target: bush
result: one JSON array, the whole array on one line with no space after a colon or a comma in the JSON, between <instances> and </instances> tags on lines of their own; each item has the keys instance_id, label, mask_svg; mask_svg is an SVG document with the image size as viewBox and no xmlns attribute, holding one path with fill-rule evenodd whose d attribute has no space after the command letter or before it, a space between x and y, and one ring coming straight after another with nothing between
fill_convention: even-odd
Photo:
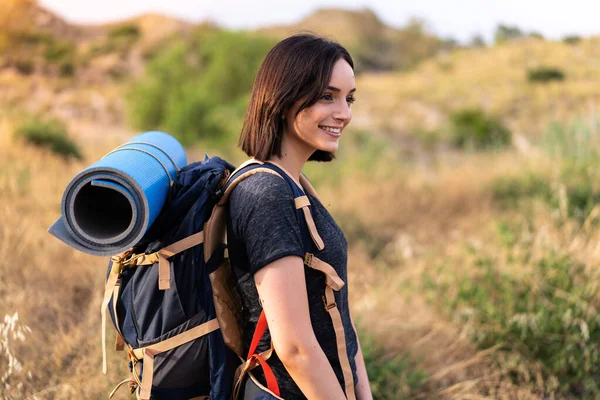
<instances>
[{"instance_id":1,"label":"bush","mask_svg":"<svg viewBox=\"0 0 600 400\"><path fill-rule=\"evenodd\" d=\"M73 62L71 61L64 61L58 65L58 72L59 76L64 77L71 77L74 75L75 71L75 67Z\"/></svg>"},{"instance_id":2,"label":"bush","mask_svg":"<svg viewBox=\"0 0 600 400\"><path fill-rule=\"evenodd\" d=\"M581 42L581 37L576 35L569 35L571 36L566 36L563 38L563 42L570 45L576 45Z\"/></svg>"},{"instance_id":3,"label":"bush","mask_svg":"<svg viewBox=\"0 0 600 400\"><path fill-rule=\"evenodd\" d=\"M552 197L552 192L549 180L545 179L541 176L533 173L527 173L523 175L512 177L502 177L494 181L491 186L490 190L492 194L492 198L502 207L517 207L521 199L537 197L549 201Z\"/></svg>"},{"instance_id":4,"label":"bush","mask_svg":"<svg viewBox=\"0 0 600 400\"><path fill-rule=\"evenodd\" d=\"M81 153L77 145L68 136L66 128L64 124L57 120L43 120L37 117L31 117L17 128L17 135L24 138L28 142L40 147L46 148L54 153L67 159L69 158L82 159Z\"/></svg>"},{"instance_id":5,"label":"bush","mask_svg":"<svg viewBox=\"0 0 600 400\"><path fill-rule=\"evenodd\" d=\"M19 59L14 62L14 65L18 72L24 75L30 75L34 72L35 66L33 62L33 61L26 59Z\"/></svg>"},{"instance_id":6,"label":"bush","mask_svg":"<svg viewBox=\"0 0 600 400\"><path fill-rule=\"evenodd\" d=\"M527 71L527 78L529 82L539 82L544 83L556 80L557 81L561 81L565 79L565 75L560 69L551 67L541 67L534 69Z\"/></svg>"},{"instance_id":7,"label":"bush","mask_svg":"<svg viewBox=\"0 0 600 400\"><path fill-rule=\"evenodd\" d=\"M505 42L523 37L523 33L518 27L514 26L499 24L496 29L494 37L494 41L497 45Z\"/></svg>"},{"instance_id":8,"label":"bush","mask_svg":"<svg viewBox=\"0 0 600 400\"><path fill-rule=\"evenodd\" d=\"M73 43L66 41L50 41L47 46L44 52L44 57L48 62L55 63L60 61L69 60L73 59L75 50Z\"/></svg>"},{"instance_id":9,"label":"bush","mask_svg":"<svg viewBox=\"0 0 600 400\"><path fill-rule=\"evenodd\" d=\"M138 25L129 24L125 24L127 25L123 25L113 28L109 33L109 38L114 39L122 38L126 38L133 41L137 40L141 35Z\"/></svg>"},{"instance_id":10,"label":"bush","mask_svg":"<svg viewBox=\"0 0 600 400\"><path fill-rule=\"evenodd\" d=\"M202 31L193 43L179 42L174 44L148 63L145 75L132 86L127 97L127 104L129 120L137 129L145 130L159 128L172 133L185 144L189 144L198 139L218 139L222 142L231 140L239 133L253 79L260 63L274 42L270 39L241 33Z\"/></svg>"},{"instance_id":11,"label":"bush","mask_svg":"<svg viewBox=\"0 0 600 400\"><path fill-rule=\"evenodd\" d=\"M444 285L440 284L439 276L426 276L427 288L438 293L444 289L445 296L435 299L440 307L460 318L468 318L472 324L472 338L484 349L500 344L504 350L521 356L521 360L540 366L547 385L547 392L553 392L552 382L558 382L558 392L568 397L581 398L597 398L600 394L600 383L597 378L600 374L600 320L595 311L600 290L583 265L576 262L568 256L550 253L541 259L534 261L529 260L531 250L526 246L518 257L509 249L508 261L522 272L517 276L499 271L496 267L506 256L496 254L492 257L472 250L471 266L464 266L458 274L456 268L446 272L443 267L435 272L444 274ZM520 239L517 232L512 232L518 237L510 237L509 243L513 244ZM515 373L512 377L517 381L524 378ZM507 224L501 231L506 240Z\"/></svg>"},{"instance_id":12,"label":"bush","mask_svg":"<svg viewBox=\"0 0 600 400\"><path fill-rule=\"evenodd\" d=\"M465 109L453 113L450 117L450 132L454 145L461 148L468 147L472 147L476 149L481 149L505 146L511 143L511 131L503 125L500 119L486 115L481 109Z\"/></svg>"}]
</instances>

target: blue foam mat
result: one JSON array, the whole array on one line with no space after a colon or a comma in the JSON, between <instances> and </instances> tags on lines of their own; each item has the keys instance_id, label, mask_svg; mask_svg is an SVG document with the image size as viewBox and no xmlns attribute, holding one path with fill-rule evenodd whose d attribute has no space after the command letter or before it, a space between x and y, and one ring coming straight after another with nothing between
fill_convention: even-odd
<instances>
[{"instance_id":1,"label":"blue foam mat","mask_svg":"<svg viewBox=\"0 0 600 400\"><path fill-rule=\"evenodd\" d=\"M76 175L67 186L63 194L61 205L61 216L49 229L50 233L68 245L82 252L95 255L108 256L123 252L137 243L157 217L166 201L171 182L176 177L178 170L187 164L185 152L180 143L170 135L156 130L138 135L97 162Z\"/></svg>"}]
</instances>

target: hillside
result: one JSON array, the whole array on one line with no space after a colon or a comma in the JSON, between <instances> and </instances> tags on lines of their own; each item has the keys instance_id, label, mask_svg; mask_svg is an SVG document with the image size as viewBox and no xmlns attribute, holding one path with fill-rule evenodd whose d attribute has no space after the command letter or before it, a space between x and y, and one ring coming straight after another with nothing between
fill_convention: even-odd
<instances>
[{"instance_id":1,"label":"hillside","mask_svg":"<svg viewBox=\"0 0 600 400\"><path fill-rule=\"evenodd\" d=\"M367 8L357 11L326 8L315 11L295 24L261 28L259 32L274 36L280 39L294 33L303 32L313 32L336 40L344 44L352 54L359 70L371 70L375 71L388 70L402 70L413 66L417 63L426 58L434 55L445 48L444 41L425 30L423 22L419 20L413 20L405 27L398 29L384 24L374 12Z\"/></svg>"},{"instance_id":2,"label":"hillside","mask_svg":"<svg viewBox=\"0 0 600 400\"><path fill-rule=\"evenodd\" d=\"M393 134L409 135L425 130L434 130L442 128L450 111L466 108L481 108L502 118L516 133L535 138L552 121L567 121L581 115L597 112L599 99L597 89L600 82L600 37L590 37L576 44L528 39L506 43L489 48L458 49L450 53L431 58L412 71L405 73L365 73L360 76L357 84L360 89L361 115L370 116L363 123ZM541 67L556 68L564 73L564 80L542 83L528 81L528 71Z\"/></svg>"},{"instance_id":3,"label":"hillside","mask_svg":"<svg viewBox=\"0 0 600 400\"><path fill-rule=\"evenodd\" d=\"M502 119L516 134L536 138L552 120L567 121L594 108L599 100L594 90L600 82L599 62L600 38L588 38L573 44L529 38L490 47L450 48L441 39L429 34L418 19L399 29L385 25L371 10L320 9L291 25L267 27L257 30L261 34L281 38L295 32L308 30L339 40L350 49L358 68L358 101L355 107L355 126L376 131L389 137L404 138L418 137L424 132L430 138L443 136L448 116L454 111L466 108L480 108ZM162 15L151 14L103 25L85 26L71 24L40 6L33 0L2 0L6 11L0 31L0 72L0 95L6 105L35 112L48 112L69 120L78 119L123 125L123 96L127 83L142 75L147 62L169 47L174 40L197 41L198 31L220 29L210 23L192 24ZM562 81L540 84L527 82L527 71L537 67L553 67L564 71L566 78Z\"/></svg>"}]
</instances>

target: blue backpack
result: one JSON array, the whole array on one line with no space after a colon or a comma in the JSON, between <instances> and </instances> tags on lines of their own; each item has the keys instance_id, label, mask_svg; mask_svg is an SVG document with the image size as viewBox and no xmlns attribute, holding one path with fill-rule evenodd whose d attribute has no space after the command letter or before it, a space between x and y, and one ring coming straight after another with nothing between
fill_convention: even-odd
<instances>
[{"instance_id":1,"label":"blue backpack","mask_svg":"<svg viewBox=\"0 0 600 400\"><path fill-rule=\"evenodd\" d=\"M225 239L227 203L230 193L239 182L254 173L273 173L287 181L296 199L307 199L303 192L284 171L276 165L250 160L234 171L234 167L216 156L184 167L172 185L167 203L140 243L133 248L112 258L109 264L102 310L103 372L106 373L106 310L116 330L115 349L127 352L132 377L120 382L110 395L123 385L128 384L132 393L142 400L228 399L239 396L240 386L244 376L250 376L267 398L278 398L278 387L262 387L249 372L270 355L242 354L240 319L241 302L236 292L227 255ZM314 247L321 250L324 245L316 230L309 209L310 204L306 200L295 204L307 256ZM332 278L333 291L344 285ZM315 193L303 175L301 183ZM266 325L264 321L264 327L255 332L258 341ZM305 264L310 268L313 258L307 257Z\"/></svg>"}]
</instances>

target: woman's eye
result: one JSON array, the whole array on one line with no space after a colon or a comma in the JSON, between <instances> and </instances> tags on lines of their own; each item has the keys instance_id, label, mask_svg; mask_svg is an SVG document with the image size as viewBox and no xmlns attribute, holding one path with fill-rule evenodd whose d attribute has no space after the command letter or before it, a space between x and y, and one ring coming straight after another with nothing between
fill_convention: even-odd
<instances>
[{"instance_id":1,"label":"woman's eye","mask_svg":"<svg viewBox=\"0 0 600 400\"><path fill-rule=\"evenodd\" d=\"M348 104L352 104L356 101L355 97L351 96L350 96L346 98L346 100Z\"/></svg>"},{"instance_id":2,"label":"woman's eye","mask_svg":"<svg viewBox=\"0 0 600 400\"><path fill-rule=\"evenodd\" d=\"M330 94L325 94L320 98L324 100L331 101L333 100L333 96Z\"/></svg>"}]
</instances>

